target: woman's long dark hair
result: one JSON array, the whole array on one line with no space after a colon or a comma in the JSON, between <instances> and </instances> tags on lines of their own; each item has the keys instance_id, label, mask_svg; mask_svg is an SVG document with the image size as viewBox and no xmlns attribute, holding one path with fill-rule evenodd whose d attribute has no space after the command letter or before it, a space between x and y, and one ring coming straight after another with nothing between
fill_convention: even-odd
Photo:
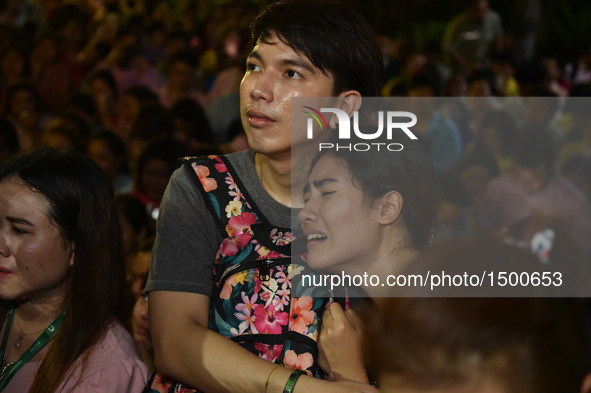
<instances>
[{"instance_id":1,"label":"woman's long dark hair","mask_svg":"<svg viewBox=\"0 0 591 393\"><path fill-rule=\"evenodd\" d=\"M59 227L63 240L74 245L74 263L67 278L67 292L63 303L67 312L62 325L55 337L37 373L29 391L37 393L54 392L66 378L80 378L86 367L90 351L103 337L114 316L120 317L119 306L124 282L122 240L113 193L109 181L96 164L80 153L60 151L52 149L41 149L14 157L0 168L0 181L15 175L33 190L42 194L50 204L49 218ZM79 360L82 366L80 375L70 375L72 367Z\"/></svg>"}]
</instances>

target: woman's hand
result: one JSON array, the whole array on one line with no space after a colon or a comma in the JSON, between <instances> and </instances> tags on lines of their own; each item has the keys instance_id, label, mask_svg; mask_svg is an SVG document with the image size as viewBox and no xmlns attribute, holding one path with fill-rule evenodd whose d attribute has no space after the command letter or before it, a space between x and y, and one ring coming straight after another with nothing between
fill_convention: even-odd
<instances>
[{"instance_id":1,"label":"woman's hand","mask_svg":"<svg viewBox=\"0 0 591 393\"><path fill-rule=\"evenodd\" d=\"M322 323L322 327L318 341L320 353L319 360L319 364L324 371L328 373L334 373L335 381L340 381L347 380L367 384L369 383L365 366L364 357L364 353L362 349L363 335L363 323L359 316L351 309L344 311L339 304L334 303L323 313Z\"/></svg>"}]
</instances>

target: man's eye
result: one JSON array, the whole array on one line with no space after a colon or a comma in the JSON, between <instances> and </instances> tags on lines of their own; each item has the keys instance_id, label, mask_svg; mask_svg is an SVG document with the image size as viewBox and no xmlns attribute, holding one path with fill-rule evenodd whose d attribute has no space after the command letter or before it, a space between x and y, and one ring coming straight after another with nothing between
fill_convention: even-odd
<instances>
[{"instance_id":1,"label":"man's eye","mask_svg":"<svg viewBox=\"0 0 591 393\"><path fill-rule=\"evenodd\" d=\"M325 191L320 194L323 196L327 196L335 193L333 192L335 191Z\"/></svg>"},{"instance_id":2,"label":"man's eye","mask_svg":"<svg viewBox=\"0 0 591 393\"><path fill-rule=\"evenodd\" d=\"M251 63L247 63L247 69L248 71L252 71L256 72L260 71L260 67L258 65Z\"/></svg>"},{"instance_id":3,"label":"man's eye","mask_svg":"<svg viewBox=\"0 0 591 393\"><path fill-rule=\"evenodd\" d=\"M297 72L293 70L288 70L286 73L286 74L289 78L296 79L302 79L302 76Z\"/></svg>"}]
</instances>

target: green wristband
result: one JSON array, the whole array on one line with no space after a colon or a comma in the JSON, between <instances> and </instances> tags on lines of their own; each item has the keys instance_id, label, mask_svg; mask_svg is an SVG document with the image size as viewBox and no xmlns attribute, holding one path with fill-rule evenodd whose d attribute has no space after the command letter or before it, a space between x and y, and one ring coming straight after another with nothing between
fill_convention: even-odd
<instances>
[{"instance_id":1,"label":"green wristband","mask_svg":"<svg viewBox=\"0 0 591 393\"><path fill-rule=\"evenodd\" d=\"M306 374L307 373L301 370L294 370L289 377L284 388L283 393L292 393L296 383L298 379L302 374Z\"/></svg>"}]
</instances>

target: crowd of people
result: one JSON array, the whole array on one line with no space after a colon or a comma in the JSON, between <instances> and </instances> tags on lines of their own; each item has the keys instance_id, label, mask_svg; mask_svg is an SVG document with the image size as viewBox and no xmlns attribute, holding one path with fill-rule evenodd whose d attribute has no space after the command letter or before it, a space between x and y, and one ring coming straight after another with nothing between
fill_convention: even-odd
<instances>
[{"instance_id":1,"label":"crowd of people","mask_svg":"<svg viewBox=\"0 0 591 393\"><path fill-rule=\"evenodd\" d=\"M543 263L566 261L585 273L591 256L591 119L587 107L591 89L591 65L587 51L566 66L555 57L537 54L531 41L508 41L502 18L487 0L468 0L465 10L450 21L441 40L413 49L410 38L391 37L372 27L357 13L333 1L287 0L268 7L242 1L206 6L206 2L112 1L57 2L26 0L7 2L0 15L0 181L2 258L25 258L21 266L0 264L0 276L22 275L25 286L12 291L0 287L4 315L0 392L7 385L16 391L74 391L85 383L101 385L102 375L117 375L107 389L156 392L191 391L273 391L372 392L377 383L385 390L485 386L513 391L514 386L530 385L544 373L512 374L505 363L516 361L551 369L551 350L538 357L533 345L519 353L519 340L543 340L559 351L558 331L574 334L564 350L574 353L552 384L568 379L578 388L584 380L582 320L582 303L524 300L511 310L516 317L492 332L500 348L493 351L477 338L460 350L444 341L456 339L442 329L418 329L430 322L410 309L441 315L462 308L461 301L379 301L380 293L366 293L377 318L366 326L348 302L313 296L290 285L308 266L326 272L401 272L426 250L441 242L493 235L534 252ZM396 157L346 151L323 154L292 154L289 97L338 97L349 116L358 109L358 97L381 97L395 108L409 107L419 120L411 129L419 138ZM489 318L467 322L469 312L500 307L494 300L471 301L456 324L472 335L495 318L506 320L500 311ZM567 322L538 337L515 321L544 320L545 311ZM59 329L24 366L17 361L49 323ZM498 244L482 243L483 249L501 247L498 257L529 258ZM295 251L301 233L309 239L307 262ZM370 343L368 354L361 349L366 338L387 343L385 348ZM423 341L422 354L414 355L405 345ZM436 355L451 363L448 369L427 360ZM111 283L87 297L82 292L106 281ZM402 321L395 339L389 329L394 319ZM42 259L26 256L25 247L34 247ZM52 240L42 248L32 235ZM291 227L298 212L302 228ZM466 356L480 357L481 362L470 363ZM106 366L105 352L116 360ZM75 200L75 218L67 215ZM136 339L134 350L125 329ZM105 216L92 209L104 205ZM514 331L516 340L502 338ZM564 306L574 311L564 318ZM477 258L468 248L466 258Z\"/></svg>"}]
</instances>

